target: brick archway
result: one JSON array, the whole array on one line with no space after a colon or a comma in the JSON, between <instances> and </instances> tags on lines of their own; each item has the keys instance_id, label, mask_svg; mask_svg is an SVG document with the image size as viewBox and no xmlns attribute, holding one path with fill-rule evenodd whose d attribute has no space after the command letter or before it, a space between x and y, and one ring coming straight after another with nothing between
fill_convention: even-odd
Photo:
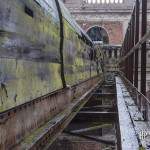
<instances>
[{"instance_id":1,"label":"brick archway","mask_svg":"<svg viewBox=\"0 0 150 150\"><path fill-rule=\"evenodd\" d=\"M94 26L89 27L86 31L89 36L90 36L93 41L103 41L103 43L108 44L109 44L109 36L107 30L105 28L98 25L94 25Z\"/></svg>"},{"instance_id":2,"label":"brick archway","mask_svg":"<svg viewBox=\"0 0 150 150\"><path fill-rule=\"evenodd\" d=\"M104 28L106 30L109 37L109 44L121 44L123 39L123 23L119 21L111 21L97 22L81 21L77 21L84 30L86 31L90 28L94 26L98 26Z\"/></svg>"}]
</instances>

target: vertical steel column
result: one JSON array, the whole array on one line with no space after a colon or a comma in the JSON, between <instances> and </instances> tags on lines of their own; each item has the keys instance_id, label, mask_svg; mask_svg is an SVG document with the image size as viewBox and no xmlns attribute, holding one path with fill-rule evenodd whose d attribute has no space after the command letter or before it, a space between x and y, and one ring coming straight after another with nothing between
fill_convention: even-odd
<instances>
[{"instance_id":1,"label":"vertical steel column","mask_svg":"<svg viewBox=\"0 0 150 150\"><path fill-rule=\"evenodd\" d=\"M139 0L136 0L136 4L135 15L135 22L136 20L135 25L135 43L136 45L139 41L139 17L140 11L139 7L140 9L139 4L140 6ZM138 70L139 56L139 50L138 48L135 52L135 60L134 65L135 65L134 80L134 85L138 90Z\"/></svg>"},{"instance_id":2,"label":"vertical steel column","mask_svg":"<svg viewBox=\"0 0 150 150\"><path fill-rule=\"evenodd\" d=\"M135 7L134 9L131 21L131 45L130 50L134 47L135 43L134 37L135 31ZM133 74L134 62L134 53L132 53L130 57L130 71L131 69L130 74L131 72L130 76L131 80L130 78L132 84L133 82L133 76L134 78Z\"/></svg>"},{"instance_id":3,"label":"vertical steel column","mask_svg":"<svg viewBox=\"0 0 150 150\"><path fill-rule=\"evenodd\" d=\"M124 57L125 55L125 38L123 44L123 50L122 48L123 52L122 50L122 56L120 57ZM125 65L125 61L123 61L121 62L122 66L124 75L125 75L125 68L126 70Z\"/></svg>"},{"instance_id":4,"label":"vertical steel column","mask_svg":"<svg viewBox=\"0 0 150 150\"><path fill-rule=\"evenodd\" d=\"M128 37L129 44L128 53L131 49L132 45L132 19L131 17L129 28L129 39ZM131 66L132 63L131 56L129 56L128 59L128 70L129 68L128 72L129 74L128 78L132 83L132 67L131 69L132 65Z\"/></svg>"},{"instance_id":5,"label":"vertical steel column","mask_svg":"<svg viewBox=\"0 0 150 150\"><path fill-rule=\"evenodd\" d=\"M132 49L135 45L135 8L134 10L133 18L132 25ZM134 52L131 56L132 60L132 82L134 85L134 57L135 53Z\"/></svg>"},{"instance_id":6,"label":"vertical steel column","mask_svg":"<svg viewBox=\"0 0 150 150\"><path fill-rule=\"evenodd\" d=\"M126 42L127 40L126 46L127 44L126 49L126 55L128 53L129 49L130 42L129 44L130 40L129 42L129 32L130 26L129 24L127 31L127 37ZM127 79L129 79L129 70L130 72L129 63L129 58L130 57L126 58L126 69Z\"/></svg>"},{"instance_id":7,"label":"vertical steel column","mask_svg":"<svg viewBox=\"0 0 150 150\"><path fill-rule=\"evenodd\" d=\"M131 20L129 24L128 37L128 52L129 52L131 45L130 41L131 43ZM127 58L128 62L128 78L130 82L131 80L131 70L130 65L131 61L130 56Z\"/></svg>"},{"instance_id":8,"label":"vertical steel column","mask_svg":"<svg viewBox=\"0 0 150 150\"><path fill-rule=\"evenodd\" d=\"M123 57L124 47L124 43L123 41L122 48L120 50L120 58ZM120 63L119 64L120 71L124 73L123 65L122 62Z\"/></svg>"},{"instance_id":9,"label":"vertical steel column","mask_svg":"<svg viewBox=\"0 0 150 150\"><path fill-rule=\"evenodd\" d=\"M128 45L127 37L128 33L128 28L126 33L125 40L125 46L124 57L127 53ZM128 71L128 66L127 59L124 60L125 68L125 73L127 79L128 77L128 73L127 69Z\"/></svg>"},{"instance_id":10,"label":"vertical steel column","mask_svg":"<svg viewBox=\"0 0 150 150\"><path fill-rule=\"evenodd\" d=\"M128 32L128 45L127 54L130 50L131 44L131 20L130 22ZM128 70L128 78L131 82L131 75L130 77L131 73L130 62L130 56L127 58L128 62L128 66L127 64Z\"/></svg>"},{"instance_id":11,"label":"vertical steel column","mask_svg":"<svg viewBox=\"0 0 150 150\"><path fill-rule=\"evenodd\" d=\"M146 96L146 42L144 42L141 47L141 93ZM142 30L141 28L142 33L142 37L146 34L147 30L147 0L142 0Z\"/></svg>"}]
</instances>

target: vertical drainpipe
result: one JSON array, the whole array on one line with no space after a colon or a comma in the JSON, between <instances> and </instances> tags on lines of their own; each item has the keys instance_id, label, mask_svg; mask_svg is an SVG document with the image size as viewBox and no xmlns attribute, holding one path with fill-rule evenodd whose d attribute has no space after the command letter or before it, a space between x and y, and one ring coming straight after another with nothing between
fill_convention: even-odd
<instances>
[{"instance_id":1,"label":"vertical drainpipe","mask_svg":"<svg viewBox=\"0 0 150 150\"><path fill-rule=\"evenodd\" d=\"M60 53L61 67L61 78L64 89L66 86L65 76L64 73L64 64L63 53L64 39L64 29L63 18L61 10L60 5L58 0L55 0L58 12L59 16L60 24Z\"/></svg>"}]
</instances>

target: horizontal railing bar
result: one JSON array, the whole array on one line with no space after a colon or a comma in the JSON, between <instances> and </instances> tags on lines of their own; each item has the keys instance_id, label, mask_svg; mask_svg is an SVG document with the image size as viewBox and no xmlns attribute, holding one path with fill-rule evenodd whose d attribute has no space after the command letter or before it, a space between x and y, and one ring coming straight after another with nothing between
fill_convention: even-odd
<instances>
[{"instance_id":1,"label":"horizontal railing bar","mask_svg":"<svg viewBox=\"0 0 150 150\"><path fill-rule=\"evenodd\" d=\"M143 37L131 50L118 62L119 64L125 60L133 53L137 50L138 50L138 49L150 36L150 29Z\"/></svg>"},{"instance_id":2,"label":"horizontal railing bar","mask_svg":"<svg viewBox=\"0 0 150 150\"><path fill-rule=\"evenodd\" d=\"M149 103L150 106L150 100L137 89L125 76L122 76L122 74L121 70L120 73L121 77L123 77L132 87L133 88L135 89L137 93L143 97L146 101L148 103Z\"/></svg>"}]
</instances>

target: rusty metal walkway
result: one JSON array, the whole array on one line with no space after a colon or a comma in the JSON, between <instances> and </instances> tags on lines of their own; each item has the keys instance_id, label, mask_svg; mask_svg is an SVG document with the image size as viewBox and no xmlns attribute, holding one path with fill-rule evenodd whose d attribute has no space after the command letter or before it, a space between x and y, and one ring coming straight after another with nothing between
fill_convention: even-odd
<instances>
[{"instance_id":1,"label":"rusty metal walkway","mask_svg":"<svg viewBox=\"0 0 150 150\"><path fill-rule=\"evenodd\" d=\"M67 88L62 91L55 92L40 99L24 104L0 114L1 141L4 141L4 144L1 144L1 149L24 149L28 150L32 149L34 150L41 149L55 149L61 142L62 137L69 139L70 144L74 138L80 139L82 142L91 141L96 142L110 149L127 150L150 149L150 125L147 119L150 117L149 110L150 103L147 98L143 95L134 87L130 81L120 74L115 75L117 76L108 77L101 81L98 77L79 84L74 87ZM80 92L80 95L75 94ZM62 104L64 108L60 107Z\"/></svg>"},{"instance_id":2,"label":"rusty metal walkway","mask_svg":"<svg viewBox=\"0 0 150 150\"><path fill-rule=\"evenodd\" d=\"M133 92L130 86L127 87L124 83L122 79L120 77L116 77L116 81L117 97L117 103L118 111L119 123L121 142L120 149L127 150L137 150L141 148L146 149L150 149L150 133L149 135L150 128L150 124L148 124L147 120L146 122L143 116L130 93L131 92ZM135 94L134 92L134 96L136 96Z\"/></svg>"},{"instance_id":3,"label":"rusty metal walkway","mask_svg":"<svg viewBox=\"0 0 150 150\"><path fill-rule=\"evenodd\" d=\"M137 91L135 93L135 89L131 83L127 79L122 77L120 75L115 77L115 81L113 84L108 83L104 83L98 87L89 100L77 114L61 135L59 136L56 142L54 142L49 150L58 149L65 146L61 143L66 143L62 140L67 139L71 143L76 141L81 142L83 146L86 141L95 141L98 143L100 143L109 149L128 150L139 150L143 149L148 150L150 149L150 126L149 122L145 120L144 115L144 106L139 107L139 105L137 105L137 101L141 101L142 96L144 101L145 100L142 94ZM105 133L106 129L111 131L109 133ZM64 149L67 149L67 143Z\"/></svg>"},{"instance_id":4,"label":"rusty metal walkway","mask_svg":"<svg viewBox=\"0 0 150 150\"><path fill-rule=\"evenodd\" d=\"M147 7L147 0L136 0L135 3L129 24L121 49L120 60L115 65L116 72L112 72L109 70L112 77L111 80L107 79L106 74L99 76L97 76L75 85L61 89L33 100L4 111L0 113L0 150L42 150L49 149L54 150L63 148L61 140L67 139L70 143L75 140L82 143L82 145L88 141L92 141L104 146L106 149L113 150L150 150L150 101L147 97L147 81L146 74L150 72L147 69L147 52L150 48L149 44L150 34L150 30L148 30ZM65 144L65 150L67 149L67 144ZM105 67L104 74L106 69Z\"/></svg>"}]
</instances>

